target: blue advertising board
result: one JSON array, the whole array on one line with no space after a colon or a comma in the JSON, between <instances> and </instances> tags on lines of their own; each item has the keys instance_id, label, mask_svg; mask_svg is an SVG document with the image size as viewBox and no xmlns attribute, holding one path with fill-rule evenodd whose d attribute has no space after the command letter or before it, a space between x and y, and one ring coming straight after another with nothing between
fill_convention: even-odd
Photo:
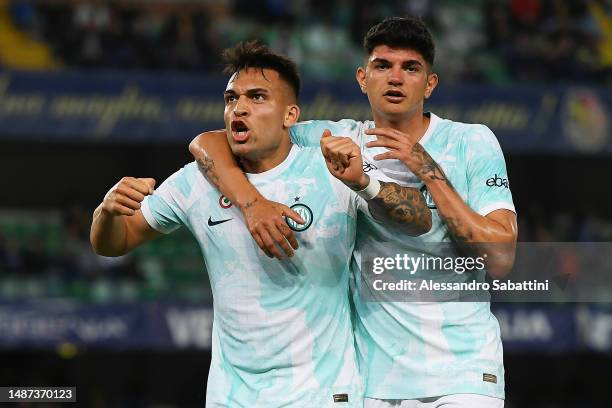
<instances>
[{"instance_id":1,"label":"blue advertising board","mask_svg":"<svg viewBox=\"0 0 612 408\"><path fill-rule=\"evenodd\" d=\"M183 143L202 131L222 128L223 99L222 94L228 79L216 76L189 76L166 73L84 72L5 72L0 72L0 138L21 140L93 142L150 142L161 141ZM506 152L587 153L612 153L610 114L612 103L612 92L594 87L545 87L521 86L501 87L470 85L448 85L441 83L425 107L443 117L464 122L486 124L495 132ZM301 119L371 119L371 114L367 100L349 74L344 82L324 83L306 80L300 103L302 110Z\"/></svg>"},{"instance_id":2,"label":"blue advertising board","mask_svg":"<svg viewBox=\"0 0 612 408\"><path fill-rule=\"evenodd\" d=\"M44 301L44 302L0 304L0 348L55 348L67 345L92 349L111 349L124 350L137 349L166 350L194 349L209 350L211 345L211 336L213 312L209 305L152 303L138 303L118 305L95 305L69 301ZM505 353L521 352L558 353L571 351L612 352L612 306L583 304L563 305L542 305L494 304L493 310L500 324Z\"/></svg>"}]
</instances>

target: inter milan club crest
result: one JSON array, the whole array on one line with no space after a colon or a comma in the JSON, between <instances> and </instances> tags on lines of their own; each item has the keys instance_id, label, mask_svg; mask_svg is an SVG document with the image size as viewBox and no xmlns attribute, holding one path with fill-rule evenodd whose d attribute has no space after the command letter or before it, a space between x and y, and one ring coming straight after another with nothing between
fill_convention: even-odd
<instances>
[{"instance_id":1,"label":"inter milan club crest","mask_svg":"<svg viewBox=\"0 0 612 408\"><path fill-rule=\"evenodd\" d=\"M299 224L290 218L285 217L286 222L291 229L297 232L304 231L310 227L313 221L313 214L311 209L307 206L303 204L299 203L289 207L293 210L299 214L305 222L304 224Z\"/></svg>"},{"instance_id":2,"label":"inter milan club crest","mask_svg":"<svg viewBox=\"0 0 612 408\"><path fill-rule=\"evenodd\" d=\"M231 207L232 207L232 203L223 195L222 194L219 198L219 204L223 209L227 209Z\"/></svg>"}]
</instances>

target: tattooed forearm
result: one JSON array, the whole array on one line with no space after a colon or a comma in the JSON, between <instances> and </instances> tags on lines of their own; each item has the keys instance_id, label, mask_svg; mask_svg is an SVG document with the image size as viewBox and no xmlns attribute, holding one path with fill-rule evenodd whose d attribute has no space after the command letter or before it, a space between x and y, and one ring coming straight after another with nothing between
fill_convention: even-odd
<instances>
[{"instance_id":1,"label":"tattooed forearm","mask_svg":"<svg viewBox=\"0 0 612 408\"><path fill-rule=\"evenodd\" d=\"M197 158L197 162L199 170L201 171L208 181L215 185L216 188L219 189L219 178L216 172L214 161L210 158L206 156L207 157L201 158Z\"/></svg>"},{"instance_id":2,"label":"tattooed forearm","mask_svg":"<svg viewBox=\"0 0 612 408\"><path fill-rule=\"evenodd\" d=\"M380 182L381 186L381 190L377 196L368 202L370 211L375 218L384 221L389 221L399 226L406 232L411 235L420 235L427 232L431 229L432 221L432 215L421 192L414 188L402 187L394 183Z\"/></svg>"},{"instance_id":3,"label":"tattooed forearm","mask_svg":"<svg viewBox=\"0 0 612 408\"><path fill-rule=\"evenodd\" d=\"M428 163L423 165L420 174L421 178L427 177L431 180L438 180L445 181L450 184L450 183L443 171L436 162Z\"/></svg>"},{"instance_id":4,"label":"tattooed forearm","mask_svg":"<svg viewBox=\"0 0 612 408\"><path fill-rule=\"evenodd\" d=\"M448 184L451 185L444 172L442 169L425 150L418 142L412 147L412 152L416 160L420 163L420 168L415 174L424 181L427 179L432 180L439 180L444 181Z\"/></svg>"},{"instance_id":5,"label":"tattooed forearm","mask_svg":"<svg viewBox=\"0 0 612 408\"><path fill-rule=\"evenodd\" d=\"M450 181L446 176L443 170L425 150L420 144L416 143L413 147L412 152L418 159L420 166L416 173L418 177L426 183L430 181L443 181L447 187L451 189L451 194L456 192ZM455 242L470 242L473 238L473 234L469 227L458 218L450 217L446 215L444 209L439 206L438 208L439 214L445 222L452 237Z\"/></svg>"},{"instance_id":6,"label":"tattooed forearm","mask_svg":"<svg viewBox=\"0 0 612 408\"><path fill-rule=\"evenodd\" d=\"M242 205L242 209L245 210L250 208L253 207L258 200L259 199L255 198L252 200L247 202Z\"/></svg>"},{"instance_id":7,"label":"tattooed forearm","mask_svg":"<svg viewBox=\"0 0 612 408\"><path fill-rule=\"evenodd\" d=\"M443 170L423 148L420 144L415 144L412 152L418 156L421 164L417 176L427 184L428 181L443 181L447 187L451 189L451 194L456 194L456 191L446 176ZM470 242L473 238L473 234L470 228L459 218L448 216L443 207L438 206L438 213L447 225L450 234L455 242Z\"/></svg>"},{"instance_id":8,"label":"tattooed forearm","mask_svg":"<svg viewBox=\"0 0 612 408\"><path fill-rule=\"evenodd\" d=\"M443 217L448 227L448 229L454 241L463 243L472 241L473 235L469 227L459 219L450 217Z\"/></svg>"}]
</instances>

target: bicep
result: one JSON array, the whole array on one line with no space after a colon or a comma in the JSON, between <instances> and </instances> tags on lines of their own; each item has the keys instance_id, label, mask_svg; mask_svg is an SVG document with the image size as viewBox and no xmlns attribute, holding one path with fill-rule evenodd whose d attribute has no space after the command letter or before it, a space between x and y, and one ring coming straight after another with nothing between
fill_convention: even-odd
<instances>
[{"instance_id":1,"label":"bicep","mask_svg":"<svg viewBox=\"0 0 612 408\"><path fill-rule=\"evenodd\" d=\"M129 251L163 234L157 231L151 227L144 217L141 210L139 210L132 216L124 217L126 228L126 250Z\"/></svg>"}]
</instances>

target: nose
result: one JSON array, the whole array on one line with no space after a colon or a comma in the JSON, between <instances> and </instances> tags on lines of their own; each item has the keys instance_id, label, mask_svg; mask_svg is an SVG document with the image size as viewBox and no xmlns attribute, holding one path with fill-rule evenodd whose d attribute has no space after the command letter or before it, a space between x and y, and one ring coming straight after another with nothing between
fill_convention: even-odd
<instances>
[{"instance_id":1,"label":"nose","mask_svg":"<svg viewBox=\"0 0 612 408\"><path fill-rule=\"evenodd\" d=\"M388 83L391 85L397 86L401 86L403 83L403 78L402 76L403 72L400 66L394 66L389 71Z\"/></svg>"},{"instance_id":2,"label":"nose","mask_svg":"<svg viewBox=\"0 0 612 408\"><path fill-rule=\"evenodd\" d=\"M247 116L249 112L248 110L248 106L246 102L246 98L241 95L242 96L239 96L234 107L234 111L233 112L236 117L242 117Z\"/></svg>"}]
</instances>

